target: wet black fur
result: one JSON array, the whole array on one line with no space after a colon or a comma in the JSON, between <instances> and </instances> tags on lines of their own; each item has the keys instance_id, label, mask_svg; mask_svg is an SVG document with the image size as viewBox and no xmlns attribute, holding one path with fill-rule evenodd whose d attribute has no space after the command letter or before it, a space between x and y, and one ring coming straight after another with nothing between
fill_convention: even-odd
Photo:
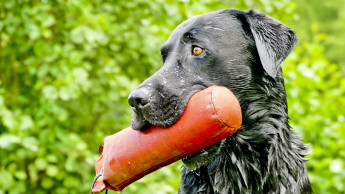
<instances>
[{"instance_id":1,"label":"wet black fur","mask_svg":"<svg viewBox=\"0 0 345 194\"><path fill-rule=\"evenodd\" d=\"M194 171L184 168L179 193L191 194L198 193L312 193L306 170L304 157L307 153L307 147L290 127L288 121L288 113L285 88L280 64L290 52L297 41L295 34L288 28L279 22L265 15L254 11L224 10L190 20L176 28L162 49L163 65L162 69L139 86L129 97L130 104L134 107L132 126L137 129L142 130L153 124L164 126L169 126L175 122L182 113L188 100L194 93L211 85L220 85L228 87L240 101L243 115L243 123L240 129L233 135L221 143L213 145L219 148L219 152L214 156L208 158L207 163ZM197 58L184 53L190 51L193 45L205 47L205 56ZM185 30L193 36L199 33L201 38L211 39L211 42L193 42L185 34ZM221 27L228 21L233 27ZM214 30L207 33L207 24ZM223 41L226 45L218 50L219 46L223 46Z\"/></svg>"}]
</instances>

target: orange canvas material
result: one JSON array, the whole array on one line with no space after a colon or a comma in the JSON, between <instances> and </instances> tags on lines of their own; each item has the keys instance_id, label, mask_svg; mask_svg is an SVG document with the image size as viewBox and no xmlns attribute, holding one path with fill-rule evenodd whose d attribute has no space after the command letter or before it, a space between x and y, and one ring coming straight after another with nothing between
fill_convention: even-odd
<instances>
[{"instance_id":1,"label":"orange canvas material","mask_svg":"<svg viewBox=\"0 0 345 194\"><path fill-rule=\"evenodd\" d=\"M96 174L99 174L103 168L103 174L97 178L91 192L97 193L107 189L120 191L133 182L154 171L161 168L220 141L233 134L240 127L242 120L242 115L240 105L237 99L231 91L224 87L216 86L212 86L193 95L188 103L184 113L178 121L173 125L167 128L154 126L144 131L133 130L129 127L115 134L105 138L102 156L96 162Z\"/></svg>"}]
</instances>

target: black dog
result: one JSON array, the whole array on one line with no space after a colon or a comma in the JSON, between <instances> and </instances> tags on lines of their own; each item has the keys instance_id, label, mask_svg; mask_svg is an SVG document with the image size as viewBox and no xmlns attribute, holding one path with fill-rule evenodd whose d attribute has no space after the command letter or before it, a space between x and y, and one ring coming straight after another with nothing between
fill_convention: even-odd
<instances>
[{"instance_id":1,"label":"black dog","mask_svg":"<svg viewBox=\"0 0 345 194\"><path fill-rule=\"evenodd\" d=\"M195 154L183 159L184 165L182 180L179 192L188 194L199 193L312 193L306 170L304 157L307 153L307 146L301 143L300 139L290 127L288 121L286 94L280 65L290 52L298 40L293 31L279 22L263 14L253 11L248 12L231 9L213 12L191 18L180 25L176 28L161 49L163 60L162 68L136 88L129 96L129 102L133 110L132 127L139 130L143 130L152 125L157 125L166 127L173 124L179 119L185 108L187 102L192 95L201 90L213 85L225 86L235 94L241 105L243 116L243 123L241 127L234 135Z\"/></svg>"}]
</instances>

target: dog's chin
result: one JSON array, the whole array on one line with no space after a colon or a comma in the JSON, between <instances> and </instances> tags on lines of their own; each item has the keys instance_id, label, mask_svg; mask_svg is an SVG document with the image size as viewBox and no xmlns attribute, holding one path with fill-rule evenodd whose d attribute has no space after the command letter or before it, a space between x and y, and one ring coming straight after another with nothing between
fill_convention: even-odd
<instances>
[{"instance_id":1,"label":"dog's chin","mask_svg":"<svg viewBox=\"0 0 345 194\"><path fill-rule=\"evenodd\" d=\"M162 127L167 128L176 123L181 116L183 114L179 112L177 112L173 115L169 117L165 120L158 120L156 119L157 117L154 119L147 118L139 115L134 112L133 112L131 124L131 126L133 129L143 131L151 127L152 126L158 126Z\"/></svg>"},{"instance_id":2,"label":"dog's chin","mask_svg":"<svg viewBox=\"0 0 345 194\"><path fill-rule=\"evenodd\" d=\"M197 169L201 167L202 166L208 165L208 163L212 161L216 155L220 153L223 143L226 140L222 140L222 141L212 145L195 153L188 156L182 159L182 161L185 167L192 171Z\"/></svg>"},{"instance_id":3,"label":"dog's chin","mask_svg":"<svg viewBox=\"0 0 345 194\"><path fill-rule=\"evenodd\" d=\"M133 129L143 131L147 129L153 125L150 123L142 117L141 117L135 113L133 112L131 124L131 126Z\"/></svg>"}]
</instances>

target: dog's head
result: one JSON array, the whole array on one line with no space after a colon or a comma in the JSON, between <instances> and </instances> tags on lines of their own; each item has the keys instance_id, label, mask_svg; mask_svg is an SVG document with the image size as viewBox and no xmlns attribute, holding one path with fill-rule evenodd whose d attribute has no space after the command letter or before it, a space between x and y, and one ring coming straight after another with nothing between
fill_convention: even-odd
<instances>
[{"instance_id":1,"label":"dog's head","mask_svg":"<svg viewBox=\"0 0 345 194\"><path fill-rule=\"evenodd\" d=\"M295 33L279 22L263 14L253 11L246 12L230 9L205 14L193 17L179 25L172 33L161 49L161 53L163 61L161 69L137 87L129 96L129 103L133 108L132 127L138 130L143 130L152 125L167 127L175 123L183 113L188 101L193 94L212 85L224 86L230 89L239 99L242 107L244 96L252 89L257 87L254 83L256 79L276 80L281 74L280 64L291 51L297 40ZM246 110L242 110L245 115Z\"/></svg>"}]
</instances>

